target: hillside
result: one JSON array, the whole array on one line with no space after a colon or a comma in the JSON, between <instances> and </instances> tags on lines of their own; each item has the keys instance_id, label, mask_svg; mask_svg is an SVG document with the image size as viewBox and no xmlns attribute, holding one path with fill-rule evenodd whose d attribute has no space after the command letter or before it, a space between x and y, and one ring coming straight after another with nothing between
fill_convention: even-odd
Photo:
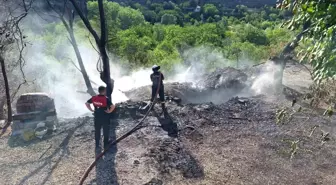
<instances>
[{"instance_id":1,"label":"hillside","mask_svg":"<svg viewBox=\"0 0 336 185\"><path fill-rule=\"evenodd\" d=\"M120 0L116 1L96 0L49 0L15 0L0 2L0 65L1 69L0 86L0 185L46 185L81 184L100 185L291 185L334 185L336 181L336 116L334 112L336 108L336 42L330 42L336 39L336 7L332 1L315 1L311 0L285 1L275 8L274 1L258 0L174 0L170 1L150 0ZM89 102L103 108L107 101L107 97L117 106L109 120L110 148L104 150L95 144L95 137L97 120L88 109ZM149 101L154 81L151 74L156 68L152 65L160 66L160 70L164 75L164 88L167 110L156 103L153 110L149 110ZM95 98L87 99L100 93L102 102L94 102Z\"/></svg>"},{"instance_id":2,"label":"hillside","mask_svg":"<svg viewBox=\"0 0 336 185\"><path fill-rule=\"evenodd\" d=\"M170 1L175 3L186 2L195 2L194 4L201 6L208 3L216 4L220 4L224 6L229 8L233 8L237 6L238 5L244 5L248 7L254 8L258 8L262 7L266 5L274 6L276 4L276 0L238 0L240 1L234 0L228 0L224 1L220 0L129 0L128 2L134 3L147 4L150 2L151 3L161 3L168 2ZM114 2L116 2L121 3L126 1L120 0L114 0Z\"/></svg>"},{"instance_id":3,"label":"hillside","mask_svg":"<svg viewBox=\"0 0 336 185\"><path fill-rule=\"evenodd\" d=\"M286 100L285 95L274 96L269 93L251 97L232 97L227 101L220 103L175 104L173 100L167 106L169 115L160 115L161 110L157 106L144 123L144 127L118 144L116 148L111 149L98 163L96 168L89 175L86 184L110 185L119 184L135 185L190 184L275 184L295 184L299 185L314 184L323 184L332 185L336 180L334 175L336 158L334 127L335 117L329 119L320 115L308 107L304 107L301 112L297 112L300 104L290 107L291 101ZM28 143L23 143L7 137L1 139L0 162L3 184L76 184L84 171L94 158L92 117L72 119L63 119L57 132L43 139ZM143 116L143 112L137 108L144 103L133 101L118 104L118 119L112 123L115 127L111 130L112 139L128 130ZM292 74L299 67L289 65L286 71L286 78L291 79L298 76L307 75L307 71ZM288 114L293 111L290 119L285 118L277 123L278 111L287 106ZM167 93L172 96L177 96L177 93ZM302 81L296 81L302 85Z\"/></svg>"}]
</instances>

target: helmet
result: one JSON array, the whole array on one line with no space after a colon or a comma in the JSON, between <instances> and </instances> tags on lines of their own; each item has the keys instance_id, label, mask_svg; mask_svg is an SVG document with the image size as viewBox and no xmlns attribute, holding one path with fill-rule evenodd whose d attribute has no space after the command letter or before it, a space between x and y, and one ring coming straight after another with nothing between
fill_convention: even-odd
<instances>
[{"instance_id":1,"label":"helmet","mask_svg":"<svg viewBox=\"0 0 336 185\"><path fill-rule=\"evenodd\" d=\"M161 67L157 65L153 65L152 68L153 71L158 71L160 68Z\"/></svg>"}]
</instances>

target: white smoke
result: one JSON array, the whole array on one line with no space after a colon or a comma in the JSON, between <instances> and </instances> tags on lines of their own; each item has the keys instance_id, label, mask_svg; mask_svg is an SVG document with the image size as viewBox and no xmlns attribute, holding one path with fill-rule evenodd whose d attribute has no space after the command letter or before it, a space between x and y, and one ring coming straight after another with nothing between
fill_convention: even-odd
<instances>
[{"instance_id":1,"label":"white smoke","mask_svg":"<svg viewBox=\"0 0 336 185\"><path fill-rule=\"evenodd\" d=\"M265 95L272 94L276 93L276 86L275 88L276 81L278 81L280 77L279 75L281 68L277 65L272 62L268 62L261 66L260 67L260 71L252 77L253 81L253 83L250 89L252 95L256 95L265 94Z\"/></svg>"},{"instance_id":2,"label":"white smoke","mask_svg":"<svg viewBox=\"0 0 336 185\"><path fill-rule=\"evenodd\" d=\"M35 80L35 91L40 91L48 93L55 98L56 108L60 117L77 117L89 113L84 104L90 96L84 92L87 90L82 75L71 62L64 62L62 63L54 58L48 57L44 54L45 43L34 41L32 46L28 48L26 57L27 63L24 69L28 80L29 81ZM205 48L195 48L187 51L184 55L185 64L175 65L172 73L167 74L165 82L190 82L194 83L200 80L201 76L209 71L209 61L213 61L211 67L222 68L230 65L230 61L226 60L221 53L212 51L212 52ZM113 103L118 103L129 100L123 92L136 88L152 84L149 76L152 72L150 68L145 69L141 68L132 72L127 71L118 65L119 61L112 56L111 59L111 75L115 82L114 91L112 95L112 99ZM273 93L276 76L279 68L273 64L270 63L265 66L257 73L252 77L253 81L251 88L243 94L246 96ZM96 91L99 85L105 85L100 79L99 73L97 70L97 62L99 58L98 53L91 47L86 47L87 45L79 43L81 52L85 67L93 86ZM69 56L77 66L77 60L74 54L73 49L70 45L63 45L57 54L60 56Z\"/></svg>"},{"instance_id":3,"label":"white smoke","mask_svg":"<svg viewBox=\"0 0 336 185\"><path fill-rule=\"evenodd\" d=\"M76 58L72 46L66 41L57 41L57 43L46 43L39 38L30 37L32 45L27 48L26 55L26 65L24 69L28 81L34 81L34 85L25 89L26 92L35 92L40 91L48 93L55 99L56 108L60 117L76 117L89 113L84 104L90 96L85 91L87 90L82 75L70 61L64 62L64 58L70 58L74 64L78 66ZM200 79L202 75L217 68L222 68L230 66L237 66L237 62L233 62L225 58L222 52L208 47L199 47L186 50L182 53L183 64L174 65L172 73L165 73L165 82L190 82L195 84ZM111 76L115 81L114 91L112 95L112 100L114 104L128 100L124 92L132 89L151 84L149 76L152 72L150 68L146 69L140 68L135 71L131 72L123 68L119 65L120 61L111 55ZM98 86L105 85L100 79L99 73L97 70L98 53L91 47L87 40L81 40L77 40L87 73L92 83L94 90L97 90ZM270 77L271 70L267 70L257 77L256 77L251 89L255 95L264 92L274 81ZM28 30L41 33L41 30L45 29L39 21L38 15L29 15L33 18L27 19L28 26ZM47 44L57 44L56 50L57 56L47 56L45 51ZM253 62L240 59L238 67L240 68L250 66ZM64 32L64 38L68 35Z\"/></svg>"},{"instance_id":4,"label":"white smoke","mask_svg":"<svg viewBox=\"0 0 336 185\"><path fill-rule=\"evenodd\" d=\"M61 62L56 60L55 58L47 57L43 51L45 47L43 42L35 42L32 46L27 49L26 64L24 70L28 81L34 81L34 88L26 89L26 91L32 90L49 93L55 100L56 108L60 117L76 117L89 113L84 104L90 97L89 95L85 93L87 89L82 76L78 69L70 62ZM111 63L111 75L115 82L114 91L112 95L112 99L113 103L118 103L128 100L128 99L123 92L131 89L150 84L149 76L152 71L149 69L139 69L139 71L134 72L127 76L122 76L124 70L114 63ZM92 48L81 46L80 49L85 67L91 81L93 82L92 85L95 91L101 85L105 85L101 80L96 66L99 58L97 52ZM61 56L65 52L73 53L71 47L69 46L65 47L63 46L63 53L59 53ZM77 61L73 54L70 57L77 67Z\"/></svg>"}]
</instances>

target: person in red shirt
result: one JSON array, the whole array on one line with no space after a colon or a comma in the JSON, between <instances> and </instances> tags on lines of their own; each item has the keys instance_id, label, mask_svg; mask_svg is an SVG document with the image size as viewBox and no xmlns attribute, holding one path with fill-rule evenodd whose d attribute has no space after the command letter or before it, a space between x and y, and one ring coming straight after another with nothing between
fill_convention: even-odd
<instances>
[{"instance_id":1,"label":"person in red shirt","mask_svg":"<svg viewBox=\"0 0 336 185\"><path fill-rule=\"evenodd\" d=\"M106 148L107 147L109 142L110 122L111 113L113 114L115 109L115 105L112 104L111 100L106 97L106 89L104 86L100 86L98 89L99 94L90 98L86 103L86 107L91 111L94 112L94 118L95 136L96 148L99 148L100 144L101 132L101 128L103 128L104 142L104 148ZM93 104L94 108L94 110L92 109L91 104Z\"/></svg>"}]
</instances>

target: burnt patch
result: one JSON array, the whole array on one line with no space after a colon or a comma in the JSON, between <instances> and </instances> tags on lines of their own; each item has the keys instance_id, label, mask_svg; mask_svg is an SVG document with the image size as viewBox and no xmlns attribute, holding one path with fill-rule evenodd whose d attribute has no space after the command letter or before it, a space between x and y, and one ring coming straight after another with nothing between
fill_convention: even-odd
<instances>
[{"instance_id":1,"label":"burnt patch","mask_svg":"<svg viewBox=\"0 0 336 185\"><path fill-rule=\"evenodd\" d=\"M173 174L173 170L177 170L186 178L204 178L204 169L197 160L192 155L188 150L186 150L178 140L170 138L166 139L157 141L157 145L149 149L148 156L154 159L155 163L157 164L157 168L161 175L169 176Z\"/></svg>"}]
</instances>

